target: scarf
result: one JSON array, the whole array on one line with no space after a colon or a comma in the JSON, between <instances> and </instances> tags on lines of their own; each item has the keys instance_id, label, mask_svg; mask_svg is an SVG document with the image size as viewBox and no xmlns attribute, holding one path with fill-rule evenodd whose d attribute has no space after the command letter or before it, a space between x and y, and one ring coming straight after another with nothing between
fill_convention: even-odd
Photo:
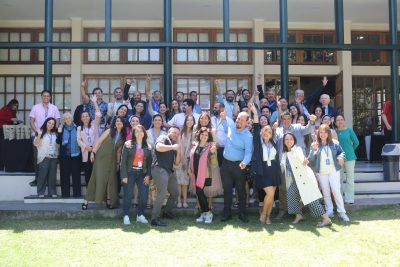
<instances>
[{"instance_id":1,"label":"scarf","mask_svg":"<svg viewBox=\"0 0 400 267\"><path fill-rule=\"evenodd\" d=\"M207 165L208 161L208 156L210 148L209 144L206 145L200 155L197 177L197 180L194 173L191 174L191 179L192 185L196 184L195 185L200 188L204 188L205 181L207 173L208 167ZM190 164L191 170L194 170L194 154L196 150L197 146L194 146L190 154Z\"/></svg>"},{"instance_id":2,"label":"scarf","mask_svg":"<svg viewBox=\"0 0 400 267\"><path fill-rule=\"evenodd\" d=\"M64 129L62 139L62 144L63 146L67 146L67 150L71 152L70 153L72 157L77 156L80 154L80 149L78 145L77 138L77 129L74 124L70 124L72 125L64 125Z\"/></svg>"}]
</instances>

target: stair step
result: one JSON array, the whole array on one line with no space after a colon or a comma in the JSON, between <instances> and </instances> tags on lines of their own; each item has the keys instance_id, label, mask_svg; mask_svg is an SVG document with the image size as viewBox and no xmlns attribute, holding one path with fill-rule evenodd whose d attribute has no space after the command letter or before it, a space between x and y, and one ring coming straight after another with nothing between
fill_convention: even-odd
<instances>
[{"instance_id":1,"label":"stair step","mask_svg":"<svg viewBox=\"0 0 400 267\"><path fill-rule=\"evenodd\" d=\"M370 182L356 183L355 186L355 191L356 193L361 192L367 192L365 191L372 192L386 192L399 191L400 193L400 181L395 181L391 182Z\"/></svg>"},{"instance_id":2,"label":"stair step","mask_svg":"<svg viewBox=\"0 0 400 267\"><path fill-rule=\"evenodd\" d=\"M83 201L83 197L77 198L63 198L59 197L55 198L46 196L47 197L41 198L40 198L36 195L32 195L24 198L24 203L28 204L39 203L82 203Z\"/></svg>"}]
</instances>

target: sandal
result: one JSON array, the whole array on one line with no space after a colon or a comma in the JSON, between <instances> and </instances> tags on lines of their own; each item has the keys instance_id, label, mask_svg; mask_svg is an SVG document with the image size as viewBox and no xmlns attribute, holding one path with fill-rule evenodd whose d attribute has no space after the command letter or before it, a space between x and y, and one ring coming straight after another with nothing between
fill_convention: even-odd
<instances>
[{"instance_id":1,"label":"sandal","mask_svg":"<svg viewBox=\"0 0 400 267\"><path fill-rule=\"evenodd\" d=\"M304 219L304 216L300 214L296 214L296 216L295 220L291 223L296 224L297 224Z\"/></svg>"},{"instance_id":2,"label":"sandal","mask_svg":"<svg viewBox=\"0 0 400 267\"><path fill-rule=\"evenodd\" d=\"M112 207L110 203L110 199L107 199L106 201L106 205L107 209L112 209L115 207Z\"/></svg>"},{"instance_id":3,"label":"sandal","mask_svg":"<svg viewBox=\"0 0 400 267\"><path fill-rule=\"evenodd\" d=\"M327 226L331 226L332 225L332 221L330 220L327 222L322 222L317 224L317 227L321 228Z\"/></svg>"},{"instance_id":4,"label":"sandal","mask_svg":"<svg viewBox=\"0 0 400 267\"><path fill-rule=\"evenodd\" d=\"M138 206L137 202L136 204L135 202L132 206L134 207L132 208L137 208Z\"/></svg>"},{"instance_id":5,"label":"sandal","mask_svg":"<svg viewBox=\"0 0 400 267\"><path fill-rule=\"evenodd\" d=\"M267 223L266 220L267 220L266 215L260 214L260 216L259 220L261 224L265 225Z\"/></svg>"},{"instance_id":6,"label":"sandal","mask_svg":"<svg viewBox=\"0 0 400 267\"><path fill-rule=\"evenodd\" d=\"M148 209L152 209L152 204L147 204L146 208Z\"/></svg>"},{"instance_id":7,"label":"sandal","mask_svg":"<svg viewBox=\"0 0 400 267\"><path fill-rule=\"evenodd\" d=\"M88 202L84 203L82 203L82 210L87 210L88 208Z\"/></svg>"}]
</instances>

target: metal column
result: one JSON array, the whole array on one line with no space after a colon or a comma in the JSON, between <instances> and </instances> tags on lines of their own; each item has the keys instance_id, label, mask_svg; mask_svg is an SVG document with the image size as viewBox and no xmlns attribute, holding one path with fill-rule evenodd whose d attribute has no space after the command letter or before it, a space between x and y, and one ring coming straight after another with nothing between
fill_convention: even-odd
<instances>
[{"instance_id":1,"label":"metal column","mask_svg":"<svg viewBox=\"0 0 400 267\"><path fill-rule=\"evenodd\" d=\"M230 13L229 0L223 0L223 36L224 42L230 42Z\"/></svg>"},{"instance_id":2,"label":"metal column","mask_svg":"<svg viewBox=\"0 0 400 267\"><path fill-rule=\"evenodd\" d=\"M172 83L172 50L169 46L164 48L164 100L166 103L170 103L172 99L172 88L173 90ZM172 19L171 0L164 0L164 42L172 42Z\"/></svg>"},{"instance_id":3,"label":"metal column","mask_svg":"<svg viewBox=\"0 0 400 267\"><path fill-rule=\"evenodd\" d=\"M52 49L49 45L44 48L44 88L47 90L52 91ZM45 3L45 29L44 36L45 42L52 42L53 38L52 39L53 31L53 0L46 0Z\"/></svg>"},{"instance_id":4,"label":"metal column","mask_svg":"<svg viewBox=\"0 0 400 267\"><path fill-rule=\"evenodd\" d=\"M343 12L344 12L343 4L343 0L335 0L334 4L335 16L335 23L336 43L339 44L343 44L344 42L344 16Z\"/></svg>"},{"instance_id":5,"label":"metal column","mask_svg":"<svg viewBox=\"0 0 400 267\"><path fill-rule=\"evenodd\" d=\"M112 11L112 0L105 0L105 42L111 42L111 29Z\"/></svg>"},{"instance_id":6,"label":"metal column","mask_svg":"<svg viewBox=\"0 0 400 267\"><path fill-rule=\"evenodd\" d=\"M281 96L286 98L287 100L289 99L288 84L289 75L288 66L288 49L285 47L280 49L281 55L280 54L281 80ZM281 42L282 44L286 44L288 39L288 25L287 0L280 0L280 36Z\"/></svg>"},{"instance_id":7,"label":"metal column","mask_svg":"<svg viewBox=\"0 0 400 267\"><path fill-rule=\"evenodd\" d=\"M391 90L392 112L392 141L398 143L396 142L400 142L399 115L399 92L398 69L399 65L398 58L398 54L397 50L393 49L390 51L391 67ZM390 38L390 43L393 45L397 45L398 41L397 34L397 0L389 0L389 16Z\"/></svg>"}]
</instances>

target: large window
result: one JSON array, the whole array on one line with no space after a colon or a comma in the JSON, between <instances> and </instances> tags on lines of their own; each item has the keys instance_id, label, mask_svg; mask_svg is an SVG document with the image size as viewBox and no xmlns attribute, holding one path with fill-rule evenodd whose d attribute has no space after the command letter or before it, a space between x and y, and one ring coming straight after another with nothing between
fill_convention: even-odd
<instances>
[{"instance_id":1,"label":"large window","mask_svg":"<svg viewBox=\"0 0 400 267\"><path fill-rule=\"evenodd\" d=\"M127 79L131 79L131 86L129 92L129 94L131 97L134 91L140 91L142 94L142 99L145 100L145 86L146 76L102 76L88 75L84 78L88 80L88 93L91 94L93 89L97 87L101 88L103 92L103 100L107 102L113 101L113 92L115 88L120 87L123 89L125 85ZM151 76L150 89L152 93L156 90L161 90L162 75Z\"/></svg>"},{"instance_id":2,"label":"large window","mask_svg":"<svg viewBox=\"0 0 400 267\"><path fill-rule=\"evenodd\" d=\"M336 64L336 53L332 50L288 50L288 54L289 64ZM289 31L288 36L288 43L320 44L331 44L335 42L334 36L334 32L330 31ZM280 50L276 49L265 50L264 60L265 64L280 64ZM280 35L279 31L272 31L268 30L264 32L264 41L267 43L280 43Z\"/></svg>"},{"instance_id":3,"label":"large window","mask_svg":"<svg viewBox=\"0 0 400 267\"><path fill-rule=\"evenodd\" d=\"M161 63L161 58L160 49L134 49L131 48L127 49L85 49L85 63L92 64L102 63L106 62L119 64L124 63ZM154 42L161 41L161 30L157 29L114 29L112 32L112 41L116 41L145 42ZM104 41L105 37L104 33L104 29L85 29L85 41L96 42Z\"/></svg>"},{"instance_id":4,"label":"large window","mask_svg":"<svg viewBox=\"0 0 400 267\"><path fill-rule=\"evenodd\" d=\"M44 60L44 49L0 49L0 64L42 64ZM44 41L44 36L43 29L0 29L0 42L27 42ZM53 63L58 64L63 64L70 63L70 49L52 49L53 57ZM53 41L71 41L71 36L70 29L54 29L53 34Z\"/></svg>"},{"instance_id":5,"label":"large window","mask_svg":"<svg viewBox=\"0 0 400 267\"><path fill-rule=\"evenodd\" d=\"M352 50L352 65L384 65L388 63L388 61L386 57L386 53L382 51L372 50L368 51L362 50ZM383 32L368 32L362 31L364 32L352 32L351 36L352 44L365 44L363 45L371 44L375 45L380 44L387 44L387 33Z\"/></svg>"},{"instance_id":6,"label":"large window","mask_svg":"<svg viewBox=\"0 0 400 267\"><path fill-rule=\"evenodd\" d=\"M28 124L29 124L29 114L32 107L36 104L41 102L41 92L44 88L44 80L43 76L0 76L0 106L2 107L7 104L13 97L19 101L19 109L18 118ZM57 106L61 113L71 110L71 80L69 76L53 76L53 86L52 103Z\"/></svg>"},{"instance_id":7,"label":"large window","mask_svg":"<svg viewBox=\"0 0 400 267\"><path fill-rule=\"evenodd\" d=\"M364 77L358 76L353 78L353 128L357 135L363 135L377 131L381 131L381 127L382 123L381 116L384 102L390 98L390 82L389 77Z\"/></svg>"},{"instance_id":8,"label":"large window","mask_svg":"<svg viewBox=\"0 0 400 267\"><path fill-rule=\"evenodd\" d=\"M251 50L241 49L237 50L233 49L198 49L187 48L183 49L175 49L175 63L206 64L216 63L221 64L251 64ZM223 34L221 30L175 29L174 37L175 41L180 42L223 42ZM231 30L230 37L231 42L251 42L251 30L243 29L234 29L236 30Z\"/></svg>"},{"instance_id":9,"label":"large window","mask_svg":"<svg viewBox=\"0 0 400 267\"><path fill-rule=\"evenodd\" d=\"M71 50L69 49L52 49L52 55L54 64L55 63L69 63L71 60ZM53 32L53 41L56 42L70 42L71 40L71 34L69 30L61 30L57 32ZM44 60L44 50L40 48L39 52L38 59L41 62L45 61ZM42 32L40 33L39 34L39 41L44 41L44 33Z\"/></svg>"},{"instance_id":10,"label":"large window","mask_svg":"<svg viewBox=\"0 0 400 267\"><path fill-rule=\"evenodd\" d=\"M236 92L239 85L243 85L243 89L249 89L251 92L251 76L246 76L240 77L234 76L230 77L202 76L184 76L176 75L174 79L175 83L174 89L174 94L178 91L184 92L184 97L188 99L190 91L196 91L198 94L198 98L197 103L201 106L203 111L210 111L215 103L215 98L216 94L215 89L213 85L215 80L218 79L220 82L220 88L223 94L228 89L234 90Z\"/></svg>"}]
</instances>

